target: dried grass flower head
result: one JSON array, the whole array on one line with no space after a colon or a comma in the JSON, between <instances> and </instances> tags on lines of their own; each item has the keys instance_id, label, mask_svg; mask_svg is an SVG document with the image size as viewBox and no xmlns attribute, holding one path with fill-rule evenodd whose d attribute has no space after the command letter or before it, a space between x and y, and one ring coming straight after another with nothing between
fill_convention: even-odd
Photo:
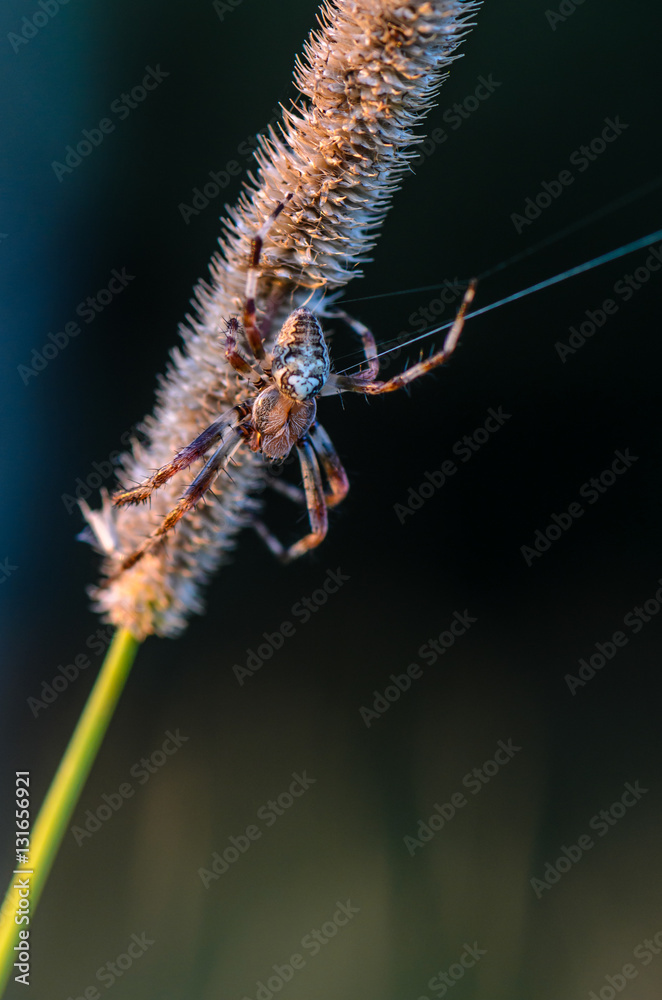
<instances>
[{"instance_id":1,"label":"dried grass flower head","mask_svg":"<svg viewBox=\"0 0 662 1000\"><path fill-rule=\"evenodd\" d=\"M219 250L212 259L209 278L195 288L194 313L181 328L182 342L160 382L154 411L142 422L140 439L122 459L119 480L127 492L165 466L226 410L248 404L255 387L229 360L224 331L236 332L239 355L246 357L246 281L254 298L256 323L269 353L281 326L293 310L303 305L323 316L322 291L340 288L361 273L394 193L415 152L416 128L427 112L479 5L475 0L331 0L320 9L318 29L312 32L295 67L295 82L303 97L290 109L284 109L280 129L262 137L256 154L257 168L224 223ZM233 453L231 477L221 472L214 485L214 497L191 508L158 544L144 545L201 469L199 464L171 477L150 495L149 505L116 507L106 497L100 510L83 509L89 524L88 538L103 552L103 580L93 593L96 606L107 621L130 629L140 639L151 633L174 637L182 631L190 614L203 611L201 588L233 549L239 529L256 521L262 505L261 493L269 468L262 453L244 446ZM265 234L259 268L250 272L256 234L286 197L288 202ZM127 555L143 547L143 557L125 570ZM231 319L243 315L243 324Z\"/></svg>"}]
</instances>

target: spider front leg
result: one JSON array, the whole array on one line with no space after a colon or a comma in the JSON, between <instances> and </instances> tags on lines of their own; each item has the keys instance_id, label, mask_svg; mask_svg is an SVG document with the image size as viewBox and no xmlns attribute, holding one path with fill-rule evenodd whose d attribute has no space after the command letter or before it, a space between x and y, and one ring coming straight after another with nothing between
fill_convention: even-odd
<instances>
[{"instance_id":1,"label":"spider front leg","mask_svg":"<svg viewBox=\"0 0 662 1000\"><path fill-rule=\"evenodd\" d=\"M476 280L472 279L466 291L455 319L447 335L441 350L427 359L419 362L406 371L386 381L371 381L375 378L370 368L366 371L353 376L331 375L325 387L326 392L351 391L369 394L379 394L400 389L444 363L454 351L463 328L466 311L475 296ZM371 358L366 348L366 356L370 362Z\"/></svg>"},{"instance_id":2,"label":"spider front leg","mask_svg":"<svg viewBox=\"0 0 662 1000\"><path fill-rule=\"evenodd\" d=\"M153 492L170 480L175 474L186 469L196 460L202 458L224 433L226 429L246 416L248 409L245 404L239 404L221 415L214 421L196 438L177 453L172 461L159 469L143 483L129 490L120 491L111 498L114 506L121 506L140 503L148 500Z\"/></svg>"},{"instance_id":3,"label":"spider front leg","mask_svg":"<svg viewBox=\"0 0 662 1000\"><path fill-rule=\"evenodd\" d=\"M265 354L263 337L256 320L256 305L257 285L260 272L259 265L264 241L271 227L293 195L289 193L283 202L279 202L276 207L256 234L251 245L251 255L246 284L245 301L242 319L247 340L253 354L258 361L264 360Z\"/></svg>"},{"instance_id":4,"label":"spider front leg","mask_svg":"<svg viewBox=\"0 0 662 1000\"><path fill-rule=\"evenodd\" d=\"M307 505L311 531L306 536L287 548L260 521L254 524L255 529L273 554L283 563L288 563L301 556L320 544L326 536L328 528L327 506L319 466L312 445L306 435L296 445L302 470L305 496Z\"/></svg>"},{"instance_id":5,"label":"spider front leg","mask_svg":"<svg viewBox=\"0 0 662 1000\"><path fill-rule=\"evenodd\" d=\"M236 334L238 330L238 324L236 319L228 321L225 339L225 356L227 361L237 372L240 376L249 381L258 389L264 388L267 384L265 373L260 364L256 359L257 368L253 366L238 348Z\"/></svg>"},{"instance_id":6,"label":"spider front leg","mask_svg":"<svg viewBox=\"0 0 662 1000\"><path fill-rule=\"evenodd\" d=\"M116 571L104 581L103 586L107 586L127 570L131 568L162 540L184 515L195 506L209 489L220 471L230 460L235 452L244 441L244 429L235 427L230 435L225 438L197 476L189 486L175 506L164 518L159 526L135 551L124 558Z\"/></svg>"}]
</instances>

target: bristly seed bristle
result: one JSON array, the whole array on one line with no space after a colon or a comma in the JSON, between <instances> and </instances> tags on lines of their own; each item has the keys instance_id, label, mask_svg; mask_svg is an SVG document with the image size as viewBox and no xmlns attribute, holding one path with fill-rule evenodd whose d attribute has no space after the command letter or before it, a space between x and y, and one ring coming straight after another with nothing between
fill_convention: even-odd
<instances>
[{"instance_id":1,"label":"bristly seed bristle","mask_svg":"<svg viewBox=\"0 0 662 1000\"><path fill-rule=\"evenodd\" d=\"M195 289L194 314L181 329L183 345L172 351L172 363L160 381L155 409L139 429L144 437L122 461L121 486L128 491L167 463L221 413L251 395L225 360L219 336L231 314L241 314L252 240L265 219L288 194L293 195L266 238L256 304L259 318L278 289L284 293L274 314L273 335L292 310L308 300L311 288L336 289L360 274L394 193L413 155L414 128L423 119L469 26L467 19L481 6L477 0L328 0L295 68L295 82L306 100L298 107L284 110L280 135L273 128L261 140L256 156L258 169L225 221L219 252L211 259L210 278ZM223 472L214 487L219 500L199 505L181 520L167 542L154 548L136 566L94 591L95 605L108 621L128 628L140 639L151 633L174 637L184 629L189 615L203 611L201 588L233 549L238 531L253 520L262 505L258 493L267 475L263 457L243 447L234 458L231 478ZM112 578L122 557L139 547L177 502L201 465L178 474L150 495L151 503L102 508L85 514L106 556L102 573Z\"/></svg>"}]
</instances>

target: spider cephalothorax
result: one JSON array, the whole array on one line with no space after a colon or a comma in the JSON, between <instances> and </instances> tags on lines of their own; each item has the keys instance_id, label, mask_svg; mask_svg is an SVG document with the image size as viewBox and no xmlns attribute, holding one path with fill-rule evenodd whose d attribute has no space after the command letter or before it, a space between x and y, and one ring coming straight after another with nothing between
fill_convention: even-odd
<instances>
[{"instance_id":1,"label":"spider cephalothorax","mask_svg":"<svg viewBox=\"0 0 662 1000\"><path fill-rule=\"evenodd\" d=\"M279 334L273 350L268 381L273 383L259 394L253 405L251 418L252 430L248 443L253 451L260 451L268 458L284 458L309 429L315 420L316 408L315 398L323 388L330 374L330 361L322 329L315 315L305 307L300 307L290 314Z\"/></svg>"},{"instance_id":2,"label":"spider cephalothorax","mask_svg":"<svg viewBox=\"0 0 662 1000\"><path fill-rule=\"evenodd\" d=\"M379 365L374 337L364 325L338 310L331 314L346 321L360 337L368 367L354 375L333 374L322 328L315 314L305 306L295 309L284 322L271 352L267 352L256 318L255 302L262 245L271 225L290 198L279 204L254 239L247 279L245 303L241 322L235 316L228 321L224 341L225 361L252 387L255 393L219 416L202 433L141 485L115 494L113 501L116 506L143 502L174 475L211 453L200 472L161 524L139 548L124 558L110 580L129 569L158 542L202 499L239 447L246 446L270 460L284 459L296 447L303 474L303 495L310 519L310 532L286 549L260 521L254 526L275 555L287 563L319 544L327 533L327 508L341 502L349 489L348 479L330 439L316 419L316 397L346 391L375 394L397 390L444 362L454 349L462 328L466 309L473 297L475 283L471 282L441 351L385 382L376 380ZM240 342L248 344L250 358L241 350Z\"/></svg>"}]
</instances>

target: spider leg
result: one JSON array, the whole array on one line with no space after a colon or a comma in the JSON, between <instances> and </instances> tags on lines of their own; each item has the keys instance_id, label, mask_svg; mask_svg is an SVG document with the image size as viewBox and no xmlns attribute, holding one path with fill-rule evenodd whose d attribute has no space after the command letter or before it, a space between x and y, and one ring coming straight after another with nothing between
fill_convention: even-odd
<instances>
[{"instance_id":1,"label":"spider leg","mask_svg":"<svg viewBox=\"0 0 662 1000\"><path fill-rule=\"evenodd\" d=\"M328 487L325 491L325 499L328 507L336 506L345 498L349 490L349 481L347 475L333 444L330 438L322 426L318 423L314 423L308 432L313 445L322 465L327 481Z\"/></svg>"},{"instance_id":2,"label":"spider leg","mask_svg":"<svg viewBox=\"0 0 662 1000\"><path fill-rule=\"evenodd\" d=\"M342 310L335 310L327 315L340 318L350 326L359 337L361 341L368 365L368 369L361 373L363 377L373 379L377 376L379 369L379 360L377 356L377 349L374 337L370 329L358 320Z\"/></svg>"},{"instance_id":3,"label":"spider leg","mask_svg":"<svg viewBox=\"0 0 662 1000\"><path fill-rule=\"evenodd\" d=\"M243 313L243 325L250 348L255 357L260 361L265 358L263 339L256 321L256 309L255 300L259 275L259 263L265 238L274 222L292 196L290 192L283 202L279 203L252 240L250 264L247 275L245 298Z\"/></svg>"},{"instance_id":4,"label":"spider leg","mask_svg":"<svg viewBox=\"0 0 662 1000\"><path fill-rule=\"evenodd\" d=\"M269 487L278 493L295 503L302 505L306 503L306 496L304 490L289 483L278 479L273 478L268 481Z\"/></svg>"},{"instance_id":5,"label":"spider leg","mask_svg":"<svg viewBox=\"0 0 662 1000\"><path fill-rule=\"evenodd\" d=\"M246 404L240 404L223 413L189 444L177 453L171 462L160 468L142 484L129 490L117 492L112 499L114 506L121 506L140 503L148 500L154 490L158 489L178 472L184 470L196 460L202 457L217 440L222 437L224 432L233 422L241 419L250 411Z\"/></svg>"},{"instance_id":6,"label":"spider leg","mask_svg":"<svg viewBox=\"0 0 662 1000\"><path fill-rule=\"evenodd\" d=\"M324 388L330 387L330 391L351 391L369 394L378 394L398 390L444 363L454 351L463 328L466 311L475 296L476 281L472 280L469 284L453 324L448 333L441 350L427 359L419 362L406 371L386 381L373 381L369 371L350 376L332 375Z\"/></svg>"},{"instance_id":7,"label":"spider leg","mask_svg":"<svg viewBox=\"0 0 662 1000\"><path fill-rule=\"evenodd\" d=\"M107 578L103 585L108 585L133 566L147 553L159 543L187 512L195 506L209 489L222 467L229 462L235 452L243 442L244 435L241 429L234 427L231 433L219 446L198 475L188 487L182 497L175 506L164 518L159 526L135 551L124 558L116 572Z\"/></svg>"},{"instance_id":8,"label":"spider leg","mask_svg":"<svg viewBox=\"0 0 662 1000\"><path fill-rule=\"evenodd\" d=\"M314 423L308 431L308 435L314 447L317 456L321 463L327 482L324 494L327 507L333 507L340 503L348 493L349 487L349 480L329 436L320 424ZM269 486L277 492L294 502L300 504L306 504L306 496L305 491L284 481L274 479L269 481Z\"/></svg>"},{"instance_id":9,"label":"spider leg","mask_svg":"<svg viewBox=\"0 0 662 1000\"><path fill-rule=\"evenodd\" d=\"M254 528L273 554L283 563L288 563L301 556L321 543L326 535L328 526L327 508L319 466L312 445L305 435L296 445L302 469L304 488L311 531L297 542L287 548L275 537L263 523L255 521Z\"/></svg>"},{"instance_id":10,"label":"spider leg","mask_svg":"<svg viewBox=\"0 0 662 1000\"><path fill-rule=\"evenodd\" d=\"M260 366L259 370L246 359L237 346L237 340L235 334L238 325L236 320L230 320L225 338L225 356L227 361L241 376L249 381L258 389L264 388L267 384L264 372Z\"/></svg>"}]
</instances>

